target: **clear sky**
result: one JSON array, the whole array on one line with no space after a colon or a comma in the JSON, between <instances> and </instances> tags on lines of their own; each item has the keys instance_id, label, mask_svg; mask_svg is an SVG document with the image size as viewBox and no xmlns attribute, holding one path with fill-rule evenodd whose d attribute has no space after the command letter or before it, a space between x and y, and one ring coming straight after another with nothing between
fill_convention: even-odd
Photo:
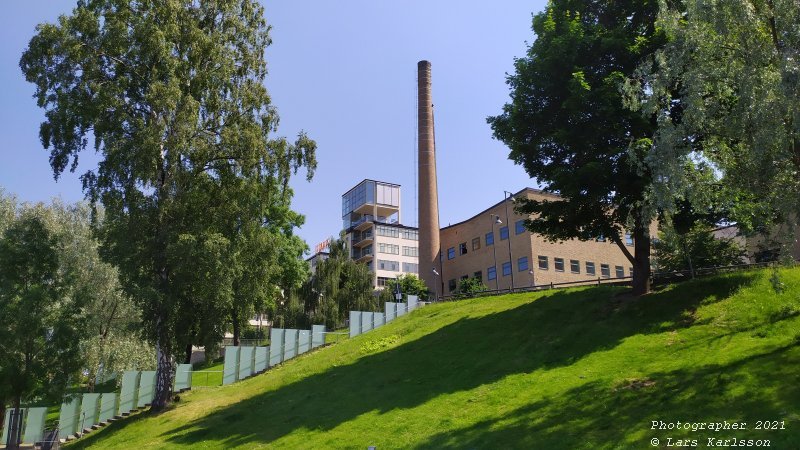
<instances>
[{"instance_id":1,"label":"clear sky","mask_svg":"<svg viewBox=\"0 0 800 450\"><path fill-rule=\"evenodd\" d=\"M416 226L416 63L423 59L431 61L439 185L440 225L463 221L502 199L504 190L516 191L526 186L537 187L524 171L507 159L509 149L493 139L485 117L498 114L509 97L505 74L513 71L513 59L525 55L527 43L534 41L530 15L543 9L546 0L458 1L293 0L289 1L262 0L274 43L265 53L269 69L266 85L281 116L280 134L291 138L303 129L317 142L319 167L313 182L307 183L302 173L291 183L295 191L294 209L306 215L306 224L297 232L311 246L341 231L341 195L366 177L402 185L402 223ZM0 166L0 186L24 201L44 201L59 196L68 202L83 199L78 175L98 162L92 150L83 155L77 173L64 175L55 183L37 132L44 115L32 97L34 88L23 79L17 62L39 22L52 22L73 8L76 0L31 0L6 2L0 22Z\"/></svg>"}]
</instances>

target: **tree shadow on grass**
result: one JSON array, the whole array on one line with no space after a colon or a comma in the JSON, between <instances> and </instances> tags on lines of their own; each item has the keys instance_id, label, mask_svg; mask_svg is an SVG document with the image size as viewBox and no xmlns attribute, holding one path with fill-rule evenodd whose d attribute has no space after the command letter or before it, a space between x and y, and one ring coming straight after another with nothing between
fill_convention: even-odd
<instances>
[{"instance_id":1,"label":"tree shadow on grass","mask_svg":"<svg viewBox=\"0 0 800 450\"><path fill-rule=\"evenodd\" d=\"M709 365L696 368L649 374L644 382L615 387L599 381L589 382L551 401L540 401L520 407L503 417L480 422L469 427L444 431L421 444L418 448L591 449L623 449L668 448L668 438L672 438L673 448L677 439L697 439L699 448L722 448L708 443L708 438L770 440L772 448L788 449L800 446L800 371L796 370L800 362L800 347L795 344L776 348L723 365ZM675 422L746 422L747 431L671 430L652 429L652 421ZM785 430L755 430L758 420L785 421ZM652 445L652 438L658 439L658 444Z\"/></svg>"},{"instance_id":2,"label":"tree shadow on grass","mask_svg":"<svg viewBox=\"0 0 800 450\"><path fill-rule=\"evenodd\" d=\"M526 373L539 369L569 365L589 354L615 347L626 337L692 325L686 319L687 312L696 309L700 304L723 299L754 280L754 274L738 274L721 279L696 281L638 299L619 301L620 288L605 287L575 291L554 291L537 300L512 309L480 317L461 319L420 338L382 352L363 356L351 364L335 367L274 390L268 391L222 409L166 433L167 441L174 445L193 445L203 441L214 441L229 447L251 443L269 443L299 429L330 430L367 412L385 413L397 409L413 408L441 395L473 389L513 374ZM423 309L413 320L425 320ZM370 333L356 339L370 340Z\"/></svg>"}]
</instances>

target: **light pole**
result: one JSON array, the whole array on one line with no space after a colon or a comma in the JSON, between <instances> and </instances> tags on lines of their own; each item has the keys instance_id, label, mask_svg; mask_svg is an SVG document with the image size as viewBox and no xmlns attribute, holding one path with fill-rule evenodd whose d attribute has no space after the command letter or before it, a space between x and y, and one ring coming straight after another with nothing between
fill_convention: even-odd
<instances>
[{"instance_id":1,"label":"light pole","mask_svg":"<svg viewBox=\"0 0 800 450\"><path fill-rule=\"evenodd\" d=\"M512 292L514 288L514 276L513 257L511 243L511 238L512 234L510 228L510 224L508 210L508 201L509 199L513 201L513 193L504 190L504 198L506 219L506 223L508 230L508 243L509 257L511 268L511 288Z\"/></svg>"},{"instance_id":2,"label":"light pole","mask_svg":"<svg viewBox=\"0 0 800 450\"><path fill-rule=\"evenodd\" d=\"M498 215L490 214L492 218L492 234L493 240L492 244L494 261L495 274L496 290L499 290L499 278L497 274L497 269L496 246L494 238L495 235L494 230L494 225L504 223L500 219Z\"/></svg>"},{"instance_id":3,"label":"light pole","mask_svg":"<svg viewBox=\"0 0 800 450\"><path fill-rule=\"evenodd\" d=\"M396 277L395 282L394 296L396 301L398 303L402 301L402 293L400 285L399 277Z\"/></svg>"},{"instance_id":4,"label":"light pole","mask_svg":"<svg viewBox=\"0 0 800 450\"><path fill-rule=\"evenodd\" d=\"M438 283L435 283L434 287L435 289L434 296L436 301L437 299L438 301L438 287L437 289ZM432 271L435 277L440 277L440 274L434 269L436 268L432 268Z\"/></svg>"}]
</instances>

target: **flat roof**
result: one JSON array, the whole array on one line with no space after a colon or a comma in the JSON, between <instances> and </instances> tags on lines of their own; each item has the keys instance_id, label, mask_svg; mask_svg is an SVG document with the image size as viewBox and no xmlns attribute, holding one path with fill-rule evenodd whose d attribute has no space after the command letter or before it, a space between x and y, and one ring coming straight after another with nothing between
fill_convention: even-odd
<instances>
[{"instance_id":1,"label":"flat roof","mask_svg":"<svg viewBox=\"0 0 800 450\"><path fill-rule=\"evenodd\" d=\"M449 228L458 226L470 221L476 218L485 214L490 210L502 204L506 199L498 202L478 213L467 219L461 221L457 223L449 225L446 227L441 227L440 230L445 230ZM521 194L525 192L529 192L539 194L556 198L561 198L559 195L544 191L539 189L535 189L530 187L526 187L511 196L514 197Z\"/></svg>"},{"instance_id":2,"label":"flat roof","mask_svg":"<svg viewBox=\"0 0 800 450\"><path fill-rule=\"evenodd\" d=\"M394 187L401 187L401 185L393 183L371 179L364 179L358 183L343 194L342 193L342 197L343 197L362 184L368 181L371 181L377 183Z\"/></svg>"}]
</instances>

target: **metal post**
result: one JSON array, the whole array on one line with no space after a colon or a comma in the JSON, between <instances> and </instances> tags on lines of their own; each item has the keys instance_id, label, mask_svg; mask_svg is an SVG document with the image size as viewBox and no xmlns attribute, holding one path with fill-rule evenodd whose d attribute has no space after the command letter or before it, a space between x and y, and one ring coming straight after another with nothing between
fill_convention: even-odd
<instances>
[{"instance_id":1,"label":"metal post","mask_svg":"<svg viewBox=\"0 0 800 450\"><path fill-rule=\"evenodd\" d=\"M493 249L494 264L495 272L496 290L499 290L499 278L496 270L497 266L496 251L496 246L494 229L494 225L496 222L495 217L498 221L500 217L494 214L489 214L492 219L492 231L493 241L492 245Z\"/></svg>"},{"instance_id":2,"label":"metal post","mask_svg":"<svg viewBox=\"0 0 800 450\"><path fill-rule=\"evenodd\" d=\"M510 228L510 224L508 210L508 200L513 198L513 193L504 190L504 198L506 219L506 223L508 230L508 244L509 256L511 268L511 288L512 292L514 288L514 278L513 271L514 273L513 258L511 243L511 238L512 234Z\"/></svg>"}]
</instances>

